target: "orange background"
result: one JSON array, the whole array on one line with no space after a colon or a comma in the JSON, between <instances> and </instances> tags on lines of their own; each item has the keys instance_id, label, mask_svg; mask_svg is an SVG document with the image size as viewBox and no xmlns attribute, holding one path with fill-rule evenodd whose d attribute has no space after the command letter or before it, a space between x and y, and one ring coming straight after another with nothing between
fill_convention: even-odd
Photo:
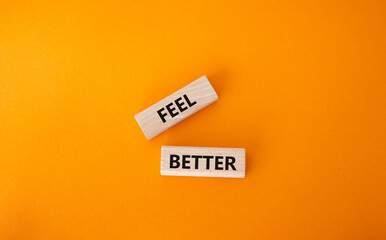
<instances>
[{"instance_id":1,"label":"orange background","mask_svg":"<svg viewBox=\"0 0 386 240\"><path fill-rule=\"evenodd\" d=\"M0 5L0 239L299 239L386 239L386 111L386 68L385 53L386 5L384 1L203 1L2 1ZM160 177L160 149L162 145L175 145L221 147L245 147L247 152L247 170L245 179L174 177ZM150 141L146 140L133 116L142 110L203 75L207 75L219 95L218 101Z\"/></svg>"}]
</instances>

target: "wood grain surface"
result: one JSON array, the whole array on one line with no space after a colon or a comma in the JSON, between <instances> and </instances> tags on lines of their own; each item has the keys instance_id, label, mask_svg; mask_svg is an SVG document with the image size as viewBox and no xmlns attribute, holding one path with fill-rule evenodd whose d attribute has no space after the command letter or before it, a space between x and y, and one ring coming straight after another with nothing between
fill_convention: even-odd
<instances>
[{"instance_id":1,"label":"wood grain surface","mask_svg":"<svg viewBox=\"0 0 386 240\"><path fill-rule=\"evenodd\" d=\"M177 91L153 105L134 116L146 137L149 140L176 124L217 100L219 98L206 76L203 76Z\"/></svg>"},{"instance_id":2,"label":"wood grain surface","mask_svg":"<svg viewBox=\"0 0 386 240\"><path fill-rule=\"evenodd\" d=\"M245 148L225 148L203 147L168 146L162 146L161 153L161 175L182 176L220 177L237 178L245 178Z\"/></svg>"}]
</instances>

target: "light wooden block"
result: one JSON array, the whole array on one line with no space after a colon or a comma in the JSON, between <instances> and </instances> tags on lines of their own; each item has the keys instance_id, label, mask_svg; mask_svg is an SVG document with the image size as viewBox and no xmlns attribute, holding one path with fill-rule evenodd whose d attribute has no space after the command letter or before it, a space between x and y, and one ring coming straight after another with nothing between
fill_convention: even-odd
<instances>
[{"instance_id":1,"label":"light wooden block","mask_svg":"<svg viewBox=\"0 0 386 240\"><path fill-rule=\"evenodd\" d=\"M162 146L161 153L161 175L178 176L189 176L212 177L243 178L245 177L245 148L225 148L203 147L193 147L171 146Z\"/></svg>"},{"instance_id":2,"label":"light wooden block","mask_svg":"<svg viewBox=\"0 0 386 240\"><path fill-rule=\"evenodd\" d=\"M215 91L206 77L207 76L203 76L153 105L134 116L145 135L148 140L154 137L181 121L219 99Z\"/></svg>"}]
</instances>

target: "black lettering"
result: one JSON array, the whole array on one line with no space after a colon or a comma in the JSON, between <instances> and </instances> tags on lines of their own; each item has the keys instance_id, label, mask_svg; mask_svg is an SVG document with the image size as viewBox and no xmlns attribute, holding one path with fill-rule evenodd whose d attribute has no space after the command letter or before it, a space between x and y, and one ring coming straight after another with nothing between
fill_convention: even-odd
<instances>
[{"instance_id":1,"label":"black lettering","mask_svg":"<svg viewBox=\"0 0 386 240\"><path fill-rule=\"evenodd\" d=\"M219 161L219 160L225 158L222 156L216 156L215 159L215 170L223 170L223 168L219 166L224 163Z\"/></svg>"},{"instance_id":2,"label":"black lettering","mask_svg":"<svg viewBox=\"0 0 386 240\"><path fill-rule=\"evenodd\" d=\"M199 162L199 158L202 158L202 156L192 155L191 157L195 159L195 169L198 169L199 164L198 166Z\"/></svg>"},{"instance_id":3,"label":"black lettering","mask_svg":"<svg viewBox=\"0 0 386 240\"><path fill-rule=\"evenodd\" d=\"M164 124L166 121L164 117L168 115L165 113L166 114L162 114L162 111L166 109L164 108L162 108L157 111L157 112L161 119Z\"/></svg>"},{"instance_id":4,"label":"black lettering","mask_svg":"<svg viewBox=\"0 0 386 240\"><path fill-rule=\"evenodd\" d=\"M181 158L177 155L172 155L171 153L170 158L170 168L179 168L180 165L179 160ZM172 163L176 163L176 165L175 165Z\"/></svg>"},{"instance_id":5,"label":"black lettering","mask_svg":"<svg viewBox=\"0 0 386 240\"><path fill-rule=\"evenodd\" d=\"M190 101L186 94L183 95L183 96L185 99L189 107L190 107L194 106L197 102L196 101L192 102L190 102Z\"/></svg>"},{"instance_id":6,"label":"black lettering","mask_svg":"<svg viewBox=\"0 0 386 240\"><path fill-rule=\"evenodd\" d=\"M188 109L188 107L183 107L185 108L181 107L186 103L184 102L179 102L183 99L180 97L179 98L175 100L175 102L180 111L181 112L182 112Z\"/></svg>"},{"instance_id":7,"label":"black lettering","mask_svg":"<svg viewBox=\"0 0 386 240\"><path fill-rule=\"evenodd\" d=\"M212 156L203 156L201 157L206 159L206 169L209 170L210 168L210 159L215 158Z\"/></svg>"},{"instance_id":8,"label":"black lettering","mask_svg":"<svg viewBox=\"0 0 386 240\"><path fill-rule=\"evenodd\" d=\"M191 162L186 159L190 157L190 155L183 155L182 158L182 168L185 169L190 169L190 166L185 165L190 163Z\"/></svg>"},{"instance_id":9,"label":"black lettering","mask_svg":"<svg viewBox=\"0 0 386 240\"><path fill-rule=\"evenodd\" d=\"M172 118L173 118L179 114L178 112L173 113L174 109L175 110L177 109L173 107L170 107L174 104L173 103L168 103L170 104L166 105L166 108L169 112Z\"/></svg>"},{"instance_id":10,"label":"black lettering","mask_svg":"<svg viewBox=\"0 0 386 240\"><path fill-rule=\"evenodd\" d=\"M233 165L235 162L235 158L231 156L226 156L225 160L226 160L225 170L228 170L230 165L232 169L235 170L236 170L235 166Z\"/></svg>"}]
</instances>

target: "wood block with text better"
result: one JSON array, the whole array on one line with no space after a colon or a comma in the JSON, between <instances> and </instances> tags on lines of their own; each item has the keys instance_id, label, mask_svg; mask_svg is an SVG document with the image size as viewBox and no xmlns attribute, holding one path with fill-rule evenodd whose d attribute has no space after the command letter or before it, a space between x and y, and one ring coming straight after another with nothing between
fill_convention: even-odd
<instances>
[{"instance_id":1,"label":"wood block with text better","mask_svg":"<svg viewBox=\"0 0 386 240\"><path fill-rule=\"evenodd\" d=\"M225 148L203 147L164 146L163 146L161 147L161 175L180 176L190 176L213 177L244 178L245 176L245 148Z\"/></svg>"},{"instance_id":2,"label":"wood block with text better","mask_svg":"<svg viewBox=\"0 0 386 240\"><path fill-rule=\"evenodd\" d=\"M148 140L154 137L181 121L217 100L218 96L205 75L203 76L153 105L134 116L145 135Z\"/></svg>"}]
</instances>

